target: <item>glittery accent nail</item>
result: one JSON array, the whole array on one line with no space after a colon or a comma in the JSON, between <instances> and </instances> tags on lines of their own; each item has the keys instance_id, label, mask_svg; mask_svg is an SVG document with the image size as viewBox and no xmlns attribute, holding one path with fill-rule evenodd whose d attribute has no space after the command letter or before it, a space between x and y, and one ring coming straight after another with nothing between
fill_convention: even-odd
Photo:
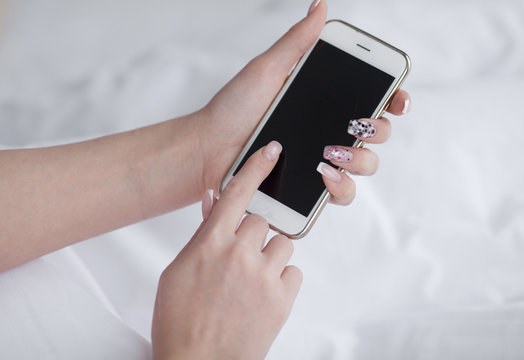
<instances>
[{"instance_id":1,"label":"glittery accent nail","mask_svg":"<svg viewBox=\"0 0 524 360\"><path fill-rule=\"evenodd\" d=\"M339 162L350 162L353 158L353 153L346 149L345 148L331 145L324 147L324 150L323 155L324 159L331 160Z\"/></svg>"},{"instance_id":2,"label":"glittery accent nail","mask_svg":"<svg viewBox=\"0 0 524 360\"><path fill-rule=\"evenodd\" d=\"M350 135L357 136L363 138L368 138L372 137L376 134L376 130L374 125L368 121L362 120L356 120L354 119L349 121L348 132Z\"/></svg>"}]
</instances>

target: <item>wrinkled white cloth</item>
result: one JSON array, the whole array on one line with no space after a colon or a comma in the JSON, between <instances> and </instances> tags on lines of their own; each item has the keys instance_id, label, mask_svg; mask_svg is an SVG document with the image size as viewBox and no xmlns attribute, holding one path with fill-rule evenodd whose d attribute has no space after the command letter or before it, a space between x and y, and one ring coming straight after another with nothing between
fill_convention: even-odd
<instances>
[{"instance_id":1,"label":"wrinkled white cloth","mask_svg":"<svg viewBox=\"0 0 524 360\"><path fill-rule=\"evenodd\" d=\"M291 315L269 353L267 359L524 359L524 164L524 117L519 110L524 90L524 4L521 0L492 2L460 1L400 1L329 0L329 18L342 18L405 50L411 57L414 65L405 87L413 97L412 113L393 121L393 134L388 144L370 146L382 158L379 172L371 178L356 176L357 198L350 207L328 206L309 235L296 243L292 262L304 271L304 282ZM0 36L0 143L6 148L62 143L146 125L197 110L251 58L264 50L306 12L309 4L302 0L147 1L49 1L13 0ZM196 205L84 242L0 274L0 352L2 359L146 359L150 357L150 328L157 280L163 268L174 258L200 223L200 208Z\"/></svg>"}]
</instances>

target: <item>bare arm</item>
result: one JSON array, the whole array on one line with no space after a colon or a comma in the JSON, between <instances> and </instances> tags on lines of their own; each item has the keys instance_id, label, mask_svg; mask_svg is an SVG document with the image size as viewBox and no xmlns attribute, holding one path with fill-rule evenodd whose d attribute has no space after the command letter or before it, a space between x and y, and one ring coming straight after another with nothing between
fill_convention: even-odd
<instances>
[{"instance_id":1,"label":"bare arm","mask_svg":"<svg viewBox=\"0 0 524 360\"><path fill-rule=\"evenodd\" d=\"M135 130L78 143L37 149L0 151L0 271L4 270L65 246L168 211L185 206L200 199L204 188L202 173L202 153L199 149L198 128L202 113L194 114Z\"/></svg>"},{"instance_id":2,"label":"bare arm","mask_svg":"<svg viewBox=\"0 0 524 360\"><path fill-rule=\"evenodd\" d=\"M0 271L4 270L79 241L182 207L199 200L206 189L218 190L221 181L276 95L287 77L289 70L315 41L325 22L326 3L314 1L318 9L295 25L273 46L246 65L202 110L190 115L140 129L75 144L40 149L0 151ZM356 194L354 182L333 168L331 172L322 174L333 203L348 205ZM332 162L356 174L372 174L378 166L377 156L367 149L351 149L353 159L348 163ZM399 90L388 109L390 113L400 115L409 102L409 94ZM377 135L366 142L380 143L386 140L390 132L390 124L386 118L375 121Z\"/></svg>"}]
</instances>

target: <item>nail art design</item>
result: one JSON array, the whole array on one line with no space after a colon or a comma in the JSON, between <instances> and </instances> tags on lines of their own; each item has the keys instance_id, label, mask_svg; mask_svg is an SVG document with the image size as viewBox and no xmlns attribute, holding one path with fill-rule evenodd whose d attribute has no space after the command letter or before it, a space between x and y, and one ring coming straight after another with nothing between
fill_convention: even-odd
<instances>
[{"instance_id":1,"label":"nail art design","mask_svg":"<svg viewBox=\"0 0 524 360\"><path fill-rule=\"evenodd\" d=\"M374 125L371 123L367 121L363 120L356 120L354 119L349 121L348 133L354 136L358 136L364 138L368 138L372 137L376 134L376 130Z\"/></svg>"},{"instance_id":2,"label":"nail art design","mask_svg":"<svg viewBox=\"0 0 524 360\"><path fill-rule=\"evenodd\" d=\"M333 160L339 162L350 162L353 158L353 153L346 149L345 148L331 145L324 147L323 158L329 160Z\"/></svg>"}]
</instances>

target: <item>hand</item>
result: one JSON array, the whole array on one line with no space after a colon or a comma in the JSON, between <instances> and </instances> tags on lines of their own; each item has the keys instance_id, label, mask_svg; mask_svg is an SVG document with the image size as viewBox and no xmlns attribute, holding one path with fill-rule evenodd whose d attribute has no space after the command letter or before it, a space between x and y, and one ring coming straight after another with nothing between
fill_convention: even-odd
<instances>
[{"instance_id":1,"label":"hand","mask_svg":"<svg viewBox=\"0 0 524 360\"><path fill-rule=\"evenodd\" d=\"M302 274L295 266L286 266L292 254L293 248L291 240L282 235L274 236L262 250L269 228L267 222L259 215L249 215L240 221L255 191L273 168L282 149L278 142L272 142L251 156L240 171L229 183L207 218L190 241L163 273L160 279L154 313L152 335L154 359L263 359L274 339L287 318L302 281Z\"/></svg>"},{"instance_id":2,"label":"hand","mask_svg":"<svg viewBox=\"0 0 524 360\"><path fill-rule=\"evenodd\" d=\"M327 8L325 1L320 1L317 7L311 10L308 16L295 25L277 42L268 50L254 59L221 90L202 111L201 144L213 143L203 155L204 173L204 189L218 190L220 183L275 97L280 90L291 68L314 43L324 26ZM323 176L327 189L331 194L330 201L337 204L349 204L355 195L355 185L353 180L332 168L333 177ZM352 148L353 158L351 162L343 164L339 162L334 164L346 169L355 174L369 175L375 172L378 166L378 157L370 150ZM375 143L384 142L390 135L390 122L386 119L372 120L376 127L376 136L364 140ZM399 91L395 96L388 111L399 116L409 104L409 95L404 91Z\"/></svg>"},{"instance_id":3,"label":"hand","mask_svg":"<svg viewBox=\"0 0 524 360\"><path fill-rule=\"evenodd\" d=\"M376 172L379 162L378 156L372 151L368 149L351 147L340 145L326 145L323 156L337 167L347 170L350 174L367 175L372 175ZM331 195L329 202L340 205L348 205L353 200L355 193L355 183L350 177L342 175L340 171L322 162L316 170L322 173L324 182ZM359 119L351 120L348 125L348 132L358 139L366 142L375 144L384 143L389 138L391 131L391 123L387 118L383 117L379 119ZM403 90L399 90L395 95L387 111L395 115L402 115L409 111L410 101L409 94Z\"/></svg>"}]
</instances>

